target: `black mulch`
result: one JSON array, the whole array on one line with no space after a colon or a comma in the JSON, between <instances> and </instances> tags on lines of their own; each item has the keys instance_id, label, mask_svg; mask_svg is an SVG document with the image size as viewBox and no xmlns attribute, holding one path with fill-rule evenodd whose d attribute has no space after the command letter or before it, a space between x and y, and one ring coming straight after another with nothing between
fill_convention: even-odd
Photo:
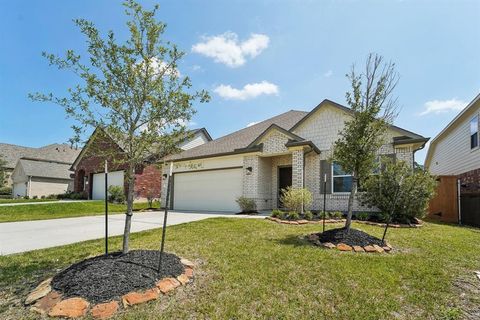
<instances>
[{"instance_id":1,"label":"black mulch","mask_svg":"<svg viewBox=\"0 0 480 320\"><path fill-rule=\"evenodd\" d=\"M319 241L323 243L330 242L334 244L343 243L352 246L363 246L376 244L380 246L383 246L381 239L370 235L363 231L351 228L348 234L345 228L337 228L328 230L322 233L318 233Z\"/></svg>"},{"instance_id":2,"label":"black mulch","mask_svg":"<svg viewBox=\"0 0 480 320\"><path fill-rule=\"evenodd\" d=\"M52 287L56 290L62 292L65 297L81 297L93 303L103 302L118 298L127 293L138 290L147 289L154 287L157 280L166 277L176 277L184 272L184 268L180 261L180 258L173 254L165 253L162 260L162 270L157 274L159 251L153 250L135 250L123 255L120 253L113 253L107 256L104 255L84 260L71 266L54 276L52 283Z\"/></svg>"}]
</instances>

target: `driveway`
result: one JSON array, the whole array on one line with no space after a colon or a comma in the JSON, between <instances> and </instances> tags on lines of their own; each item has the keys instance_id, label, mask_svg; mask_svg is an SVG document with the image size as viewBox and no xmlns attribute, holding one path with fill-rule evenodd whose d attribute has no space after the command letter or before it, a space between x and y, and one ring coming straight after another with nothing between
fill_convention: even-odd
<instances>
[{"instance_id":1,"label":"driveway","mask_svg":"<svg viewBox=\"0 0 480 320\"><path fill-rule=\"evenodd\" d=\"M104 216L90 216L85 217L17 222L0 223L0 255L5 255L58 246L104 237ZM264 216L257 216L237 215L225 213L195 212L184 212L170 211L168 215L168 221L167 225L173 225L197 221L214 217L249 218L264 218ZM157 212L139 213L134 213L132 219L131 232L138 232L162 227L164 212L155 211ZM119 235L123 234L125 215L123 214L109 215L109 236Z\"/></svg>"}]
</instances>

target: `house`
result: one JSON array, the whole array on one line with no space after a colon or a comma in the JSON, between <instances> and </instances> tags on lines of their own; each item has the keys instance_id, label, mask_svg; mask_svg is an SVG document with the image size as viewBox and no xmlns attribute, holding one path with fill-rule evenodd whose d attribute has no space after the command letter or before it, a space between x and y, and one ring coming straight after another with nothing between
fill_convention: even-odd
<instances>
[{"instance_id":1,"label":"house","mask_svg":"<svg viewBox=\"0 0 480 320\"><path fill-rule=\"evenodd\" d=\"M280 190L288 186L309 188L313 195L313 210L323 209L323 192L326 192L326 210L346 210L352 178L347 172L343 172L338 164L327 162L332 153L332 144L338 139L345 122L352 117L352 110L330 100L325 100L309 112L292 110L243 129L167 158L167 161L174 163L172 194L169 207L178 210L240 211L235 201L241 195L254 199L259 210L269 210L280 206L279 201ZM417 150L423 148L428 139L420 135L392 125L387 129L386 142L378 152L407 162L410 166L414 166L414 155ZM357 201L354 202L354 210L364 210ZM325 174L327 179L325 191L323 181ZM166 192L162 192L163 204ZM164 166L164 174L169 169ZM163 182L165 188L167 182L165 178Z\"/></svg>"},{"instance_id":2,"label":"house","mask_svg":"<svg viewBox=\"0 0 480 320\"><path fill-rule=\"evenodd\" d=\"M13 189L12 193L14 197L22 197L26 196L31 197L38 197L56 194L62 194L69 190L73 190L73 180L70 176L71 172L69 169L72 163L51 160L28 158L20 158L12 173Z\"/></svg>"},{"instance_id":3,"label":"house","mask_svg":"<svg viewBox=\"0 0 480 320\"><path fill-rule=\"evenodd\" d=\"M437 208L431 208L431 214L440 216L441 220L452 222L459 222L458 207L446 208L447 204L457 204L458 200L457 193L457 182L460 195L460 219L463 223L480 226L480 141L479 137L480 119L480 93L434 138L431 142L426 156L425 167L433 174L439 176L441 190L449 190L448 194L443 194L434 199L433 205ZM446 197L451 198L445 205L435 206L435 204ZM453 186L446 185L453 184Z\"/></svg>"},{"instance_id":4,"label":"house","mask_svg":"<svg viewBox=\"0 0 480 320\"><path fill-rule=\"evenodd\" d=\"M98 127L92 134L79 155L72 164L71 168L74 172L74 192L85 193L87 198L95 200L104 199L105 195L104 164L106 158L108 158L108 182L109 186L122 186L126 191L125 178L125 173L126 165L119 162L123 150L120 144L119 144L103 130ZM161 172L157 164L146 164L135 169L135 197L142 199L153 197L158 198L161 190ZM191 130L189 133L189 138L179 142L179 148L185 150L193 148L212 140L211 137L205 128ZM99 155L99 149L103 152Z\"/></svg>"},{"instance_id":5,"label":"house","mask_svg":"<svg viewBox=\"0 0 480 320\"><path fill-rule=\"evenodd\" d=\"M55 160L55 161L72 163L74 159L79 155L81 149L72 148L66 144L52 144L37 148L28 147L4 143L0 143L0 155L6 162L7 181L6 186L13 186L13 182L11 176L20 158L24 157L28 158L41 159Z\"/></svg>"},{"instance_id":6,"label":"house","mask_svg":"<svg viewBox=\"0 0 480 320\"><path fill-rule=\"evenodd\" d=\"M6 162L7 180L7 186L12 187L12 197L37 196L46 196L52 194L64 193L68 190L72 190L72 183L73 179L70 176L69 166L78 155L80 153L80 149L71 148L68 144L52 144L37 148L26 147L10 144L0 143L0 154Z\"/></svg>"}]
</instances>

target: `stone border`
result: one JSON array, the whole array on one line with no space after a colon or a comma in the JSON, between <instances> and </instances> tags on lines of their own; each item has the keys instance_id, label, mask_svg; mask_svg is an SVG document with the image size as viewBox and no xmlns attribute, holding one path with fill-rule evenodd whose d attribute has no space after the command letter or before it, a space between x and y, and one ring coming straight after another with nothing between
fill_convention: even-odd
<instances>
[{"instance_id":1,"label":"stone border","mask_svg":"<svg viewBox=\"0 0 480 320\"><path fill-rule=\"evenodd\" d=\"M265 219L276 222L282 224L296 225L313 224L322 224L324 220L283 220L275 217L267 216ZM423 221L419 220L421 222L418 224L389 224L389 228L418 228L423 226ZM352 220L352 222L355 222L368 225L383 227L387 225L384 223L380 223L368 221L356 220ZM334 223L345 222L347 219L325 219L325 223Z\"/></svg>"},{"instance_id":2,"label":"stone border","mask_svg":"<svg viewBox=\"0 0 480 320\"><path fill-rule=\"evenodd\" d=\"M366 252L369 253L390 253L393 249L391 245L387 241L384 246L380 246L375 244L371 245L363 246L351 246L344 243L339 243L336 245L329 242L323 243L319 241L319 236L316 234L310 234L305 238L313 244L327 249L336 249L340 251Z\"/></svg>"},{"instance_id":3,"label":"stone border","mask_svg":"<svg viewBox=\"0 0 480 320\"><path fill-rule=\"evenodd\" d=\"M95 319L108 319L119 311L121 302L124 309L129 307L135 305L158 299L161 293L165 295L168 294L177 288L190 282L194 276L194 270L195 264L187 259L181 258L181 262L185 269L184 273L175 278L164 278L156 282L155 287L142 291L128 293L122 296L119 301L114 300L94 305L90 308L91 304L83 298L77 297L69 298L62 300L62 294L52 289L51 284L52 278L47 279L40 283L27 297L25 301L25 305L32 305L30 309L36 312L50 317L77 318L86 316L89 310L91 316Z\"/></svg>"}]
</instances>

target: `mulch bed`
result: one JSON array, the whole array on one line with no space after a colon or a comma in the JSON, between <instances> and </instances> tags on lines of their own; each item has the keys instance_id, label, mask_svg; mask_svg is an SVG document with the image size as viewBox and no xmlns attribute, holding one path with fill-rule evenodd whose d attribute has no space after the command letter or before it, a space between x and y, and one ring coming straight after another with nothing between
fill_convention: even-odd
<instances>
[{"instance_id":1,"label":"mulch bed","mask_svg":"<svg viewBox=\"0 0 480 320\"><path fill-rule=\"evenodd\" d=\"M373 245L375 244L381 246L383 245L382 241L378 238L370 235L363 231L351 228L348 234L345 228L341 228L337 229L332 229L318 234L320 242L328 242L332 243L336 245L340 243L344 243L351 246L362 246Z\"/></svg>"},{"instance_id":2,"label":"mulch bed","mask_svg":"<svg viewBox=\"0 0 480 320\"><path fill-rule=\"evenodd\" d=\"M184 272L184 267L176 255L168 253L164 253L161 272L157 273L159 255L159 251L147 250L130 251L126 254L114 253L107 256L99 256L84 260L71 266L53 277L52 284L52 288L62 293L64 297L82 297L91 302L96 303L107 301L120 297L128 292L154 287L157 280L167 277L171 277L175 278Z\"/></svg>"}]
</instances>

